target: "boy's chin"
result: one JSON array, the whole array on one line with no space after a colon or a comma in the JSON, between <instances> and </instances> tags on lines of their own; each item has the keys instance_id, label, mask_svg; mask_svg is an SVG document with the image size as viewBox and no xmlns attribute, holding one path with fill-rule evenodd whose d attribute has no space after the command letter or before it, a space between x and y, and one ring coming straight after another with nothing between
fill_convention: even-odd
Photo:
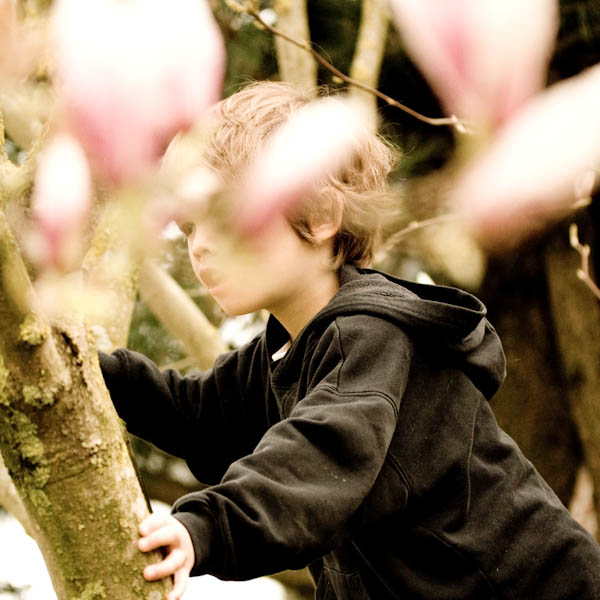
<instances>
[{"instance_id":1,"label":"boy's chin","mask_svg":"<svg viewBox=\"0 0 600 600\"><path fill-rule=\"evenodd\" d=\"M222 303L217 300L217 302L224 313L229 317L235 317L244 315L249 314L256 311L251 309L247 309L246 307L237 306L233 306Z\"/></svg>"}]
</instances>

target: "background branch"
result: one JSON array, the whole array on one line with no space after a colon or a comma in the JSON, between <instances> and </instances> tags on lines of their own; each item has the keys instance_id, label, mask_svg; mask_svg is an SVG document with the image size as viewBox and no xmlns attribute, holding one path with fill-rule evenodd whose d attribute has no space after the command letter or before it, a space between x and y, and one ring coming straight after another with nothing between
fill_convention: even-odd
<instances>
[{"instance_id":1,"label":"background branch","mask_svg":"<svg viewBox=\"0 0 600 600\"><path fill-rule=\"evenodd\" d=\"M270 25L263 20L258 11L250 9L243 10L253 17L260 25L273 34L283 39L308 52L324 67L347 84L373 94L388 104L405 112L415 118L430 125L437 126L454 126L459 132L464 133L468 131L466 125L454 115L449 117L435 118L428 117L412 109L374 88L346 75L326 60L307 43L296 39L290 36L281 30Z\"/></svg>"},{"instance_id":2,"label":"background branch","mask_svg":"<svg viewBox=\"0 0 600 600\"><path fill-rule=\"evenodd\" d=\"M283 37L275 37L275 45L281 79L295 84L308 91L314 90L317 83L317 65L313 56L303 51L299 46L290 45ZM275 0L274 9L277 14L279 28L289 36L302 41L308 45L310 37L306 4L306 0Z\"/></svg>"},{"instance_id":3,"label":"background branch","mask_svg":"<svg viewBox=\"0 0 600 600\"><path fill-rule=\"evenodd\" d=\"M202 369L210 368L218 356L228 350L219 338L216 330L197 306L186 293L169 275L153 262L147 260L141 269L139 279L139 291L142 299L172 335L182 343L187 353L195 359L195 364Z\"/></svg>"},{"instance_id":4,"label":"background branch","mask_svg":"<svg viewBox=\"0 0 600 600\"><path fill-rule=\"evenodd\" d=\"M386 44L389 21L389 10L387 0L363 0L361 19L354 55L350 71L350 75L353 80L361 82L371 88L377 88L378 84L382 61ZM374 130L376 126L377 97L371 92L353 85L350 90L351 95L362 100L372 116Z\"/></svg>"}]
</instances>

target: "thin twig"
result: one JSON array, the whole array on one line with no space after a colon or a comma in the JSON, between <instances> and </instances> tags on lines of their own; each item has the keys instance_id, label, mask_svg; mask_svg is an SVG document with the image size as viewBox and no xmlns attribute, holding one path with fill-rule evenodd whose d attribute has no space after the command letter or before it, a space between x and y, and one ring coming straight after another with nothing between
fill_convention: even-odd
<instances>
[{"instance_id":1,"label":"thin twig","mask_svg":"<svg viewBox=\"0 0 600 600\"><path fill-rule=\"evenodd\" d=\"M581 266L576 273L578 278L583 281L596 297L596 298L600 299L600 289L593 280L589 271L589 259L591 250L589 245L582 245L579 240L578 235L578 229L577 225L573 223L570 227L569 232L570 245L581 255Z\"/></svg>"},{"instance_id":2,"label":"thin twig","mask_svg":"<svg viewBox=\"0 0 600 600\"><path fill-rule=\"evenodd\" d=\"M235 10L242 11L254 18L262 27L271 33L280 37L312 54L313 57L324 67L340 79L348 84L356 87L373 94L384 101L389 105L397 108L417 119L430 125L437 126L452 126L461 133L469 133L469 130L465 123L455 115L448 117L436 118L428 117L416 111L374 88L346 75L326 60L308 44L294 38L265 22L257 10L229 2L230 6L233 6Z\"/></svg>"},{"instance_id":3,"label":"thin twig","mask_svg":"<svg viewBox=\"0 0 600 600\"><path fill-rule=\"evenodd\" d=\"M449 213L418 221L412 221L407 226L390 236L382 249L382 253L388 253L402 241L406 237L416 231L424 228L444 223L455 221L458 219L457 215Z\"/></svg>"}]
</instances>

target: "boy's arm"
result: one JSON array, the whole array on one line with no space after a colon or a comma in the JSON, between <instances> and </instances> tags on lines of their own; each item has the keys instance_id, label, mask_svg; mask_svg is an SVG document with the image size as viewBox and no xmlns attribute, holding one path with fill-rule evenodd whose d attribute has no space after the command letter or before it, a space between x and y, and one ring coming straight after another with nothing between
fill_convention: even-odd
<instances>
[{"instance_id":1,"label":"boy's arm","mask_svg":"<svg viewBox=\"0 0 600 600\"><path fill-rule=\"evenodd\" d=\"M186 495L175 503L173 516L185 525L189 532L195 549L194 575L210 573L225 579L245 579L290 568L300 568L330 550L339 540L339 536L369 494L382 468L396 426L398 401L379 391L370 391L353 387L352 382L342 389L337 385L339 372L334 370L298 403L288 418L273 426L264 436L252 454L233 463L219 484L203 491ZM404 378L409 359L402 365L403 350L399 348L380 347L377 357L392 357L395 368L400 380ZM356 373L358 379L368 366L364 357L352 357L351 348L344 348L348 374ZM398 476L394 507L399 508L407 494L404 482Z\"/></svg>"},{"instance_id":2,"label":"boy's arm","mask_svg":"<svg viewBox=\"0 0 600 600\"><path fill-rule=\"evenodd\" d=\"M340 532L367 496L384 463L386 451L393 433L396 417L388 401L381 396L341 397L332 390L317 390L299 404L290 418L272 427L252 454L232 464L221 483L202 492L185 495L175 503L173 516L186 526L194 544L196 560L192 575L209 573L225 579L245 579L287 569L300 568L333 548Z\"/></svg>"},{"instance_id":3,"label":"boy's arm","mask_svg":"<svg viewBox=\"0 0 600 600\"><path fill-rule=\"evenodd\" d=\"M153 443L171 454L185 458L196 477L204 483L213 483L219 480L232 461L251 452L266 429L265 397L259 380L260 372L250 377L248 371L257 359L253 347L249 346L241 352L230 353L219 358L211 370L184 377L174 370L161 371L154 363L139 353L123 349L107 354L100 353L100 363L105 381L118 414L125 421L130 432Z\"/></svg>"}]
</instances>

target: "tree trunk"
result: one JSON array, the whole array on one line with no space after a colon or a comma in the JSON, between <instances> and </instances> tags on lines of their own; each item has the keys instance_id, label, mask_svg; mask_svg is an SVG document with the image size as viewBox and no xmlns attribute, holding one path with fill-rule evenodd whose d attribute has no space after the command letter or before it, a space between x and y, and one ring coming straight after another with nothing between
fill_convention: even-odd
<instances>
[{"instance_id":1,"label":"tree trunk","mask_svg":"<svg viewBox=\"0 0 600 600\"><path fill-rule=\"evenodd\" d=\"M525 454L535 465L567 507L571 498L581 457L576 429L569 413L568 397L568 383L563 374L559 350L556 346L547 284L544 271L542 250L535 246L526 246L518 253L492 260L480 294L488 307L490 320L499 333L507 358L507 379L492 402L492 407L500 424L517 442Z\"/></svg>"},{"instance_id":2,"label":"tree trunk","mask_svg":"<svg viewBox=\"0 0 600 600\"><path fill-rule=\"evenodd\" d=\"M554 326L562 364L567 380L567 394L573 419L576 423L583 450L584 460L593 482L596 514L600 514L600 412L600 347L598 343L600 336L600 308L594 295L577 277L577 270L580 265L580 257L570 245L568 233L565 228L548 243L545 259ZM582 216L581 223L587 225L582 235L587 243L592 243L593 228L588 220Z\"/></svg>"},{"instance_id":3,"label":"tree trunk","mask_svg":"<svg viewBox=\"0 0 600 600\"><path fill-rule=\"evenodd\" d=\"M143 567L159 559L159 553L144 554L137 551L138 523L149 513L124 442L119 422L103 382L91 336L82 323L64 323L52 327L34 311L35 301L26 271L4 217L0 211L0 449L6 466L30 518L34 536L42 552L59 600L98 600L106 598L160 600L170 585L169 581L148 584L142 577Z\"/></svg>"},{"instance_id":4,"label":"tree trunk","mask_svg":"<svg viewBox=\"0 0 600 600\"><path fill-rule=\"evenodd\" d=\"M311 91L315 88L317 81L317 65L315 59L306 51L275 35L275 46L278 59L280 79L296 84L305 90ZM298 41L303 41L310 44L310 36L306 4L306 0L275 0L274 8L278 18L276 27Z\"/></svg>"}]
</instances>

